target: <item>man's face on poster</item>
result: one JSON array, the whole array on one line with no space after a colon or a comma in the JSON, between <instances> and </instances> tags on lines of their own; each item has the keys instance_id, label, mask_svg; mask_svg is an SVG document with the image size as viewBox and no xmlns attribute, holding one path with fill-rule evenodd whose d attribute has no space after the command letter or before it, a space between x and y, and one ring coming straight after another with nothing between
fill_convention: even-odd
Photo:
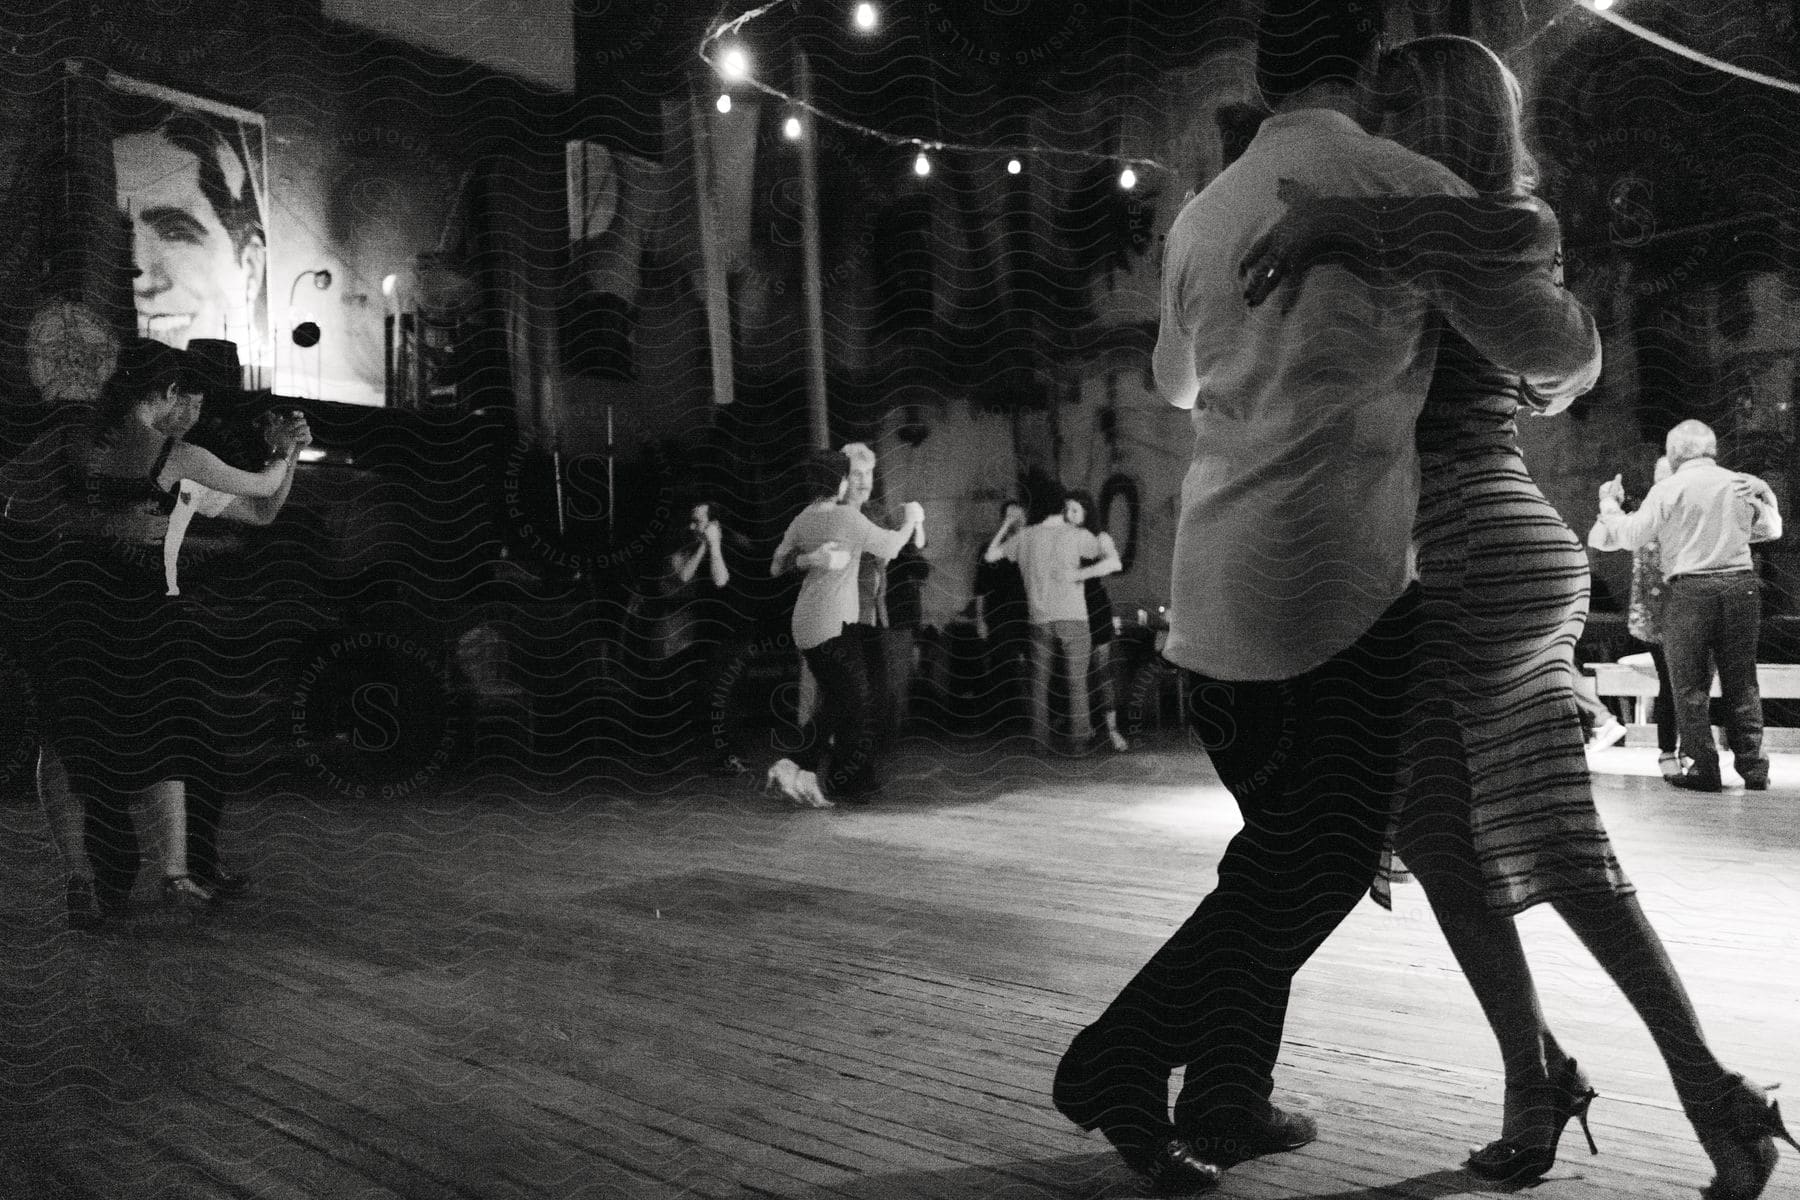
<instances>
[{"instance_id":1,"label":"man's face on poster","mask_svg":"<svg viewBox=\"0 0 1800 1200\"><path fill-rule=\"evenodd\" d=\"M140 273L133 282L139 334L182 349L194 338L225 338L246 346L257 339L255 304L261 290L264 252L253 238L240 253L213 204L201 188L200 163L194 153L167 140L160 131L121 135L112 142L120 212L129 209L135 264ZM242 161L222 147L219 160L227 189L241 195L247 182Z\"/></svg>"}]
</instances>

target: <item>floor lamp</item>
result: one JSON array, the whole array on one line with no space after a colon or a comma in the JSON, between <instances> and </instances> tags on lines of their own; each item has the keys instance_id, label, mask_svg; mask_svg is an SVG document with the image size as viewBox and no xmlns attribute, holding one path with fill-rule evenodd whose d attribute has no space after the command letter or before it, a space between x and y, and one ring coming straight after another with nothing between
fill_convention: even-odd
<instances>
[{"instance_id":1,"label":"floor lamp","mask_svg":"<svg viewBox=\"0 0 1800 1200\"><path fill-rule=\"evenodd\" d=\"M294 311L296 290L302 280L311 277L315 288L320 291L329 290L334 278L330 269L321 268L301 271L291 283L287 311L291 342L301 349L309 349L319 344L320 334L318 325L314 322L294 322Z\"/></svg>"}]
</instances>

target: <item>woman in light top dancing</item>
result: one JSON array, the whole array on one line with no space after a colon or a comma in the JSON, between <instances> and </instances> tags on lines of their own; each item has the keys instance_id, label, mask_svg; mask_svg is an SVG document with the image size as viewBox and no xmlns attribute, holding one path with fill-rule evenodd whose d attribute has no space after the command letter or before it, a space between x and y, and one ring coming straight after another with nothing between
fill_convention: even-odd
<instances>
[{"instance_id":1,"label":"woman in light top dancing","mask_svg":"<svg viewBox=\"0 0 1800 1200\"><path fill-rule=\"evenodd\" d=\"M806 791L805 773L815 774L826 799L863 800L876 788L875 761L879 738L861 646L845 634L846 627L856 623L859 612L858 575L863 554L888 563L923 525L923 510L916 502L907 502L902 527L892 532L879 527L857 509L842 503L850 484L850 461L842 452L819 452L804 465L808 505L791 521L771 561L771 576L798 569L807 571L793 613L791 626L795 642L818 682L819 696L814 715L815 734L794 757Z\"/></svg>"}]
</instances>

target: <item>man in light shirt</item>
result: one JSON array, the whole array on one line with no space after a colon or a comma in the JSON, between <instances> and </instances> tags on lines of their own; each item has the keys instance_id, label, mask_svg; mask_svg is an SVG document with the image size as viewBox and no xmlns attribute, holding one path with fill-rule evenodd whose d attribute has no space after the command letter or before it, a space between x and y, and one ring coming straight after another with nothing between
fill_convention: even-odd
<instances>
[{"instance_id":1,"label":"man in light shirt","mask_svg":"<svg viewBox=\"0 0 1800 1200\"><path fill-rule=\"evenodd\" d=\"M1087 683L1092 647L1084 584L1094 571L1082 567L1082 559L1098 558L1101 550L1096 535L1064 520L1064 489L1044 482L1033 491L1033 522L1010 536L1004 524L983 556L987 562L1010 561L1018 563L1024 583L1031 634L1030 649L1031 677L1030 705L1033 734L1041 750L1054 750L1052 712L1060 704L1066 711L1070 752L1082 755L1093 741Z\"/></svg>"},{"instance_id":2,"label":"man in light shirt","mask_svg":"<svg viewBox=\"0 0 1800 1200\"><path fill-rule=\"evenodd\" d=\"M1719 792L1723 786L1709 716L1710 687L1716 663L1734 765L1749 790L1766 790L1770 766L1762 748L1762 715L1756 670L1761 590L1749 545L1780 538L1782 531L1775 495L1762 479L1722 469L1716 462L1717 440L1711 428L1693 419L1675 426L1666 437L1666 452L1674 473L1653 486L1635 514L1622 511L1623 483L1617 475L1599 488L1600 511L1589 541L1597 550L1636 549L1654 540L1659 546L1661 570L1667 585L1662 632L1676 708L1680 747L1691 764L1669 782L1688 791Z\"/></svg>"},{"instance_id":3,"label":"man in light shirt","mask_svg":"<svg viewBox=\"0 0 1800 1200\"><path fill-rule=\"evenodd\" d=\"M1206 1169L1305 1144L1317 1135L1314 1122L1270 1103L1291 978L1372 884L1395 795L1415 627L1411 550L1420 478L1413 433L1436 364L1435 311L1486 356L1555 396L1588 390L1599 371L1599 341L1590 316L1536 267L1436 272L1429 287L1393 278L1373 280L1341 266L1315 267L1292 307L1246 304L1239 263L1285 211L1277 192L1284 180L1317 195L1471 195L1469 188L1444 168L1360 127L1380 36L1381 5L1343 0L1269 0L1258 34L1258 77L1272 112L1245 153L1183 208L1166 238L1161 325L1154 360L1158 388L1175 406L1192 409L1195 438L1176 539L1167 657L1188 672L1187 715L1244 818L1218 866L1218 886L1062 1058L1053 1095L1060 1110L1080 1125L1101 1129L1130 1163L1162 1184L1201 1187ZM1168 1121L1168 1077L1184 1066L1185 1084Z\"/></svg>"},{"instance_id":4,"label":"man in light shirt","mask_svg":"<svg viewBox=\"0 0 1800 1200\"><path fill-rule=\"evenodd\" d=\"M883 733L884 744L891 744L898 735L904 704L903 695L911 680L913 638L911 630L894 628L889 608L888 572L890 563L865 555L859 570L858 588L859 606L857 621L845 631L861 647L870 688L872 710ZM879 526L897 514L898 502L887 504L888 512L869 512L875 489L877 456L866 443L846 443L841 449L851 463L850 485L844 503L872 517ZM916 550L923 550L927 534L921 522L909 543Z\"/></svg>"}]
</instances>

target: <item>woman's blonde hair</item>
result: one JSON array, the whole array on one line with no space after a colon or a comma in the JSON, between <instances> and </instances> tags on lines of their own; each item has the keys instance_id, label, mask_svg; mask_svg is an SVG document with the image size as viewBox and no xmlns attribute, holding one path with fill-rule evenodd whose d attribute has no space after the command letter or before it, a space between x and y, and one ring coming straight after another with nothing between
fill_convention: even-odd
<instances>
[{"instance_id":1,"label":"woman's blonde hair","mask_svg":"<svg viewBox=\"0 0 1800 1200\"><path fill-rule=\"evenodd\" d=\"M1523 138L1522 90L1515 75L1491 49L1475 39L1451 35L1432 35L1405 42L1382 55L1377 86L1387 113L1412 110L1415 120L1409 148L1443 164L1484 195L1530 195L1538 183L1538 167Z\"/></svg>"}]
</instances>

